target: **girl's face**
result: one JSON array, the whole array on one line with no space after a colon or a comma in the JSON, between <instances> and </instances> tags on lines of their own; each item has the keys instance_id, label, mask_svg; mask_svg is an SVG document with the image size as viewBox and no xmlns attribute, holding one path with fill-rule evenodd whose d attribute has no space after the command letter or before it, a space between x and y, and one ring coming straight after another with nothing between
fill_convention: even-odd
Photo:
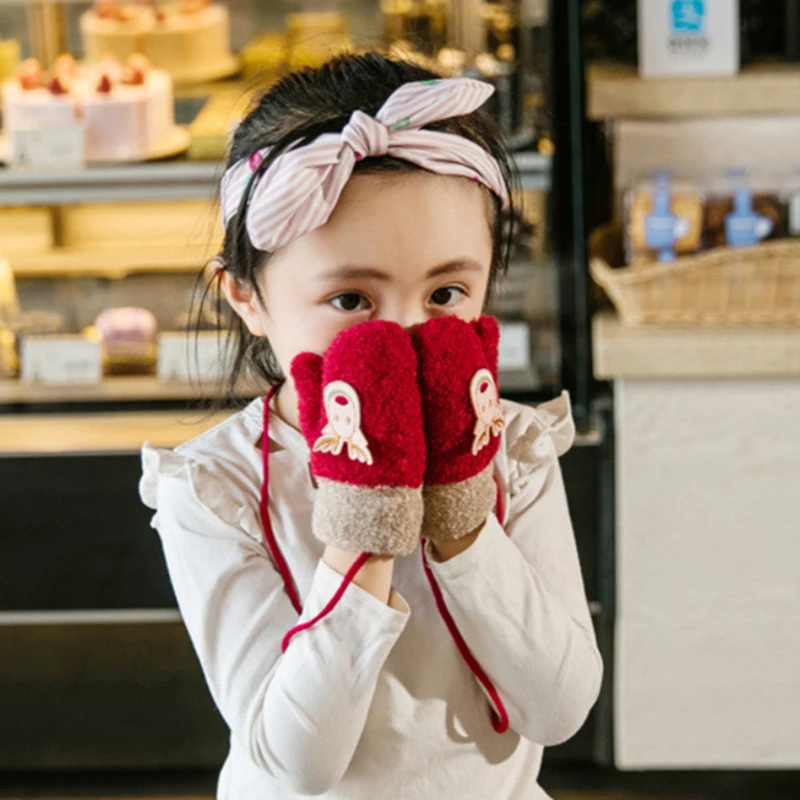
<instances>
[{"instance_id":1,"label":"girl's face","mask_svg":"<svg viewBox=\"0 0 800 800\"><path fill-rule=\"evenodd\" d=\"M375 319L394 321L408 330L435 316L454 315L469 322L481 315L488 284L492 253L489 200L483 187L467 180L418 171L398 174L356 175L349 181L328 223L278 250L257 278L267 307L262 307L251 288L239 286L224 272L223 284L228 300L255 336L267 336L284 374L288 376L293 358L305 350L322 355L336 335L352 325Z\"/></svg>"}]
</instances>

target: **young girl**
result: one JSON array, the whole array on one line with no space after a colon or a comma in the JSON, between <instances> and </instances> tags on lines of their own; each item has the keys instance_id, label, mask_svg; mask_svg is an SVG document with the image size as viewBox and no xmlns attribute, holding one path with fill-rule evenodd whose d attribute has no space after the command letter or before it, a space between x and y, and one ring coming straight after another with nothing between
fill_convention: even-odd
<instances>
[{"instance_id":1,"label":"young girl","mask_svg":"<svg viewBox=\"0 0 800 800\"><path fill-rule=\"evenodd\" d=\"M508 233L500 214L509 202L508 163L494 125L481 109L492 88L469 79L442 79L416 66L373 55L346 57L287 77L267 93L236 131L220 197L226 234L217 277L237 319L239 344L233 380L247 364L273 384L269 394L173 452L144 447L141 496L152 509L178 603L214 700L230 729L230 751L218 780L221 800L267 800L313 795L329 798L490 798L497 800L547 798L537 781L544 746L563 743L580 729L598 696L602 675L558 461L575 435L566 395L535 409L497 399L497 323L481 314L490 286L506 264Z\"/></svg>"}]
</instances>

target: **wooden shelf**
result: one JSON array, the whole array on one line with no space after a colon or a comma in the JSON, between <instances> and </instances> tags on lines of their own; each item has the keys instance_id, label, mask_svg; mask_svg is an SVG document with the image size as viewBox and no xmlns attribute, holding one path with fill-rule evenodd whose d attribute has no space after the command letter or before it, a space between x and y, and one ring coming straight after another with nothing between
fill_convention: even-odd
<instances>
[{"instance_id":1,"label":"wooden shelf","mask_svg":"<svg viewBox=\"0 0 800 800\"><path fill-rule=\"evenodd\" d=\"M193 400L199 398L211 398L221 396L226 390L221 384L205 384L165 383L152 376L109 376L97 385L73 386L52 386L41 384L24 384L17 380L0 380L0 405L47 403L124 402L175 400ZM238 397L253 398L263 393L264 389L256 381L241 385Z\"/></svg>"},{"instance_id":2,"label":"wooden shelf","mask_svg":"<svg viewBox=\"0 0 800 800\"><path fill-rule=\"evenodd\" d=\"M612 312L596 315L593 321L594 372L597 379L606 380L617 378L642 379L717 379L740 378L769 379L800 377L800 328L764 327L708 328L690 327L626 326Z\"/></svg>"},{"instance_id":3,"label":"wooden shelf","mask_svg":"<svg viewBox=\"0 0 800 800\"><path fill-rule=\"evenodd\" d=\"M121 278L133 273L172 272L200 272L213 252L213 248L188 244L181 247L122 247L118 249L107 248L83 249L60 248L42 252L22 251L4 253L16 278L87 277L103 277L111 279Z\"/></svg>"},{"instance_id":4,"label":"wooden shelf","mask_svg":"<svg viewBox=\"0 0 800 800\"><path fill-rule=\"evenodd\" d=\"M197 436L227 418L231 412L212 414L195 411L174 412L122 412L60 415L56 414L0 415L0 456L30 456L35 455L137 453L146 440L156 447L172 448Z\"/></svg>"},{"instance_id":5,"label":"wooden shelf","mask_svg":"<svg viewBox=\"0 0 800 800\"><path fill-rule=\"evenodd\" d=\"M590 119L599 120L610 118L667 118L785 114L800 113L800 65L776 63L750 66L734 77L667 78L645 79L640 77L636 68L605 64L592 64L587 70L587 113Z\"/></svg>"},{"instance_id":6,"label":"wooden shelf","mask_svg":"<svg viewBox=\"0 0 800 800\"><path fill-rule=\"evenodd\" d=\"M159 163L86 167L78 170L49 171L45 170L16 170L0 167L0 205L50 205L92 202L164 199L214 198L224 167L219 163L197 163L176 161Z\"/></svg>"},{"instance_id":7,"label":"wooden shelf","mask_svg":"<svg viewBox=\"0 0 800 800\"><path fill-rule=\"evenodd\" d=\"M97 402L148 402L205 399L223 396L228 391L224 385L217 383L190 384L178 382L165 383L150 375L131 375L127 376L106 376L100 384L80 385L66 385L26 384L14 379L0 379L0 405L92 403ZM534 391L542 388L541 381L532 369L514 371L500 370L501 391ZM266 387L255 379L240 382L237 396L244 399L251 399L265 393Z\"/></svg>"},{"instance_id":8,"label":"wooden shelf","mask_svg":"<svg viewBox=\"0 0 800 800\"><path fill-rule=\"evenodd\" d=\"M159 163L105 166L93 166L71 171L17 170L0 167L0 206L69 205L77 203L188 199L212 199L216 197L225 165L219 161L173 161ZM551 157L535 153L517 153L515 157L524 188L546 190L550 188Z\"/></svg>"}]
</instances>

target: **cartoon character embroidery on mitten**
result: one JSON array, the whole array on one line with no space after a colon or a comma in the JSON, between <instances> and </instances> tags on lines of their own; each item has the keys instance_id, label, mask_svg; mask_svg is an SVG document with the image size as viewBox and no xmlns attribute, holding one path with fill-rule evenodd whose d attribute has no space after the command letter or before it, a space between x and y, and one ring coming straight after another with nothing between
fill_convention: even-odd
<instances>
[{"instance_id":1,"label":"cartoon character embroidery on mitten","mask_svg":"<svg viewBox=\"0 0 800 800\"><path fill-rule=\"evenodd\" d=\"M505 426L505 422L499 400L499 395L493 378L489 369L481 369L476 372L471 381L470 388L470 396L474 412L477 418L474 430L474 438L471 450L472 454L476 455L489 443L491 435L498 436Z\"/></svg>"},{"instance_id":2,"label":"cartoon character embroidery on mitten","mask_svg":"<svg viewBox=\"0 0 800 800\"><path fill-rule=\"evenodd\" d=\"M361 411L359 398L354 388L344 381L333 381L324 388L324 404L328 421L312 450L340 455L345 442L347 446L347 452L350 459L369 465L373 464L373 458L366 438L361 430Z\"/></svg>"},{"instance_id":3,"label":"cartoon character embroidery on mitten","mask_svg":"<svg viewBox=\"0 0 800 800\"><path fill-rule=\"evenodd\" d=\"M418 360L410 335L399 324L383 320L371 320L351 326L338 334L322 355L309 352L300 353L292 360L291 375L297 392L299 420L303 437L310 450L310 472L317 486L312 515L312 534L325 545L378 555L409 555L419 543L423 513L423 485L426 449L421 399L417 382Z\"/></svg>"}]
</instances>

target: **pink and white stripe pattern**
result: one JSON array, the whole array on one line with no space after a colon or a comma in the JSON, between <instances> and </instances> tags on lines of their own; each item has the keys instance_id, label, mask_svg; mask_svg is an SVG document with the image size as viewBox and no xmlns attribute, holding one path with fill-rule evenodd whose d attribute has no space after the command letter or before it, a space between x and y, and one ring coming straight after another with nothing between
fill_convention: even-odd
<instances>
[{"instance_id":1,"label":"pink and white stripe pattern","mask_svg":"<svg viewBox=\"0 0 800 800\"><path fill-rule=\"evenodd\" d=\"M374 118L357 109L340 133L323 134L307 145L288 150L276 158L252 190L248 206L246 224L250 240L257 249L270 252L323 225L329 218L357 162L366 157L389 155L439 174L466 177L482 183L505 203L507 199L506 185L498 162L482 147L460 136L443 132L420 130L426 124L470 113L480 107L493 93L493 87L480 81L459 78L406 83L392 94ZM238 210L252 174L269 151L264 149L233 165L224 175L221 186L222 221L226 227Z\"/></svg>"}]
</instances>

